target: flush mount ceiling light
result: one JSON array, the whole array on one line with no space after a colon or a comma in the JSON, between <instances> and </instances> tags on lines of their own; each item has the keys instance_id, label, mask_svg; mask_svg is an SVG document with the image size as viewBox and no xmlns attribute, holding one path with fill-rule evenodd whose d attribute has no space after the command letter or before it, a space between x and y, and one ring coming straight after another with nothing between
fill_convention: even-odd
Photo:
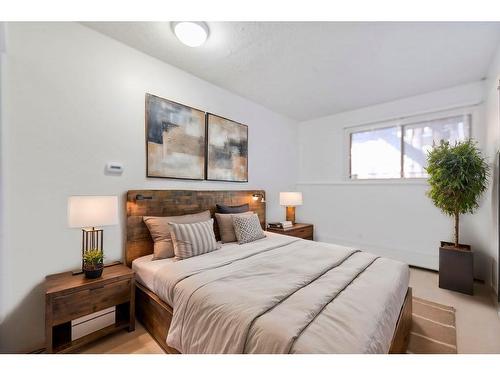
<instances>
[{"instance_id":1,"label":"flush mount ceiling light","mask_svg":"<svg viewBox=\"0 0 500 375\"><path fill-rule=\"evenodd\" d=\"M208 36L209 30L207 24L203 22L189 22L185 21L183 22L173 22L172 26L174 33L179 40L184 44L190 47L197 47L202 45L206 40Z\"/></svg>"}]
</instances>

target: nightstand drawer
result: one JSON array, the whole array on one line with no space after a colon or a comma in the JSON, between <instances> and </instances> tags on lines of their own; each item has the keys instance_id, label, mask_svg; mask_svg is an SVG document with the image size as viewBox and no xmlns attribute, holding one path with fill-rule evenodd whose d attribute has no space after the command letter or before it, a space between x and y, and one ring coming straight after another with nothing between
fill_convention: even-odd
<instances>
[{"instance_id":1,"label":"nightstand drawer","mask_svg":"<svg viewBox=\"0 0 500 375\"><path fill-rule=\"evenodd\" d=\"M110 283L94 289L91 289L92 297L92 312L98 311L108 307L121 304L126 302L130 300L131 294L131 279Z\"/></svg>"},{"instance_id":2,"label":"nightstand drawer","mask_svg":"<svg viewBox=\"0 0 500 375\"><path fill-rule=\"evenodd\" d=\"M305 227L307 228L302 228L294 230L293 231L292 235L300 238L307 239L312 238L313 236L313 228L311 227Z\"/></svg>"},{"instance_id":3,"label":"nightstand drawer","mask_svg":"<svg viewBox=\"0 0 500 375\"><path fill-rule=\"evenodd\" d=\"M101 285L85 290L54 298L53 307L53 316L54 324L58 324L73 320L77 318L106 308L124 303L131 299L131 279L125 280Z\"/></svg>"},{"instance_id":4,"label":"nightstand drawer","mask_svg":"<svg viewBox=\"0 0 500 375\"><path fill-rule=\"evenodd\" d=\"M287 229L268 227L266 231L277 233L283 235L295 237L304 239L309 240L313 240L314 226L311 224L295 223L291 228Z\"/></svg>"},{"instance_id":5,"label":"nightstand drawer","mask_svg":"<svg viewBox=\"0 0 500 375\"><path fill-rule=\"evenodd\" d=\"M91 293L89 289L61 296L55 297L53 301L52 308L53 320L54 324L58 324L70 321L84 315L92 313Z\"/></svg>"}]
</instances>

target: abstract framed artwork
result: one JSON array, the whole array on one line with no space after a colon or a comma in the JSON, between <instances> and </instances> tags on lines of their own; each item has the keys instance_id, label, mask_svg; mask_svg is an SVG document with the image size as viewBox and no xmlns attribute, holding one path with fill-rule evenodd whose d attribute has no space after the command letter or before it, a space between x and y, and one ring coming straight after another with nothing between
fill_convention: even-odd
<instances>
[{"instance_id":1,"label":"abstract framed artwork","mask_svg":"<svg viewBox=\"0 0 500 375\"><path fill-rule=\"evenodd\" d=\"M236 122L207 112L207 168L206 179L214 181L248 182L248 126Z\"/></svg>"},{"instance_id":2,"label":"abstract framed artwork","mask_svg":"<svg viewBox=\"0 0 500 375\"><path fill-rule=\"evenodd\" d=\"M205 179L205 167L206 127L205 112L168 100L146 93L146 138L147 160L147 177L186 179L192 179L201 180Z\"/></svg>"}]
</instances>

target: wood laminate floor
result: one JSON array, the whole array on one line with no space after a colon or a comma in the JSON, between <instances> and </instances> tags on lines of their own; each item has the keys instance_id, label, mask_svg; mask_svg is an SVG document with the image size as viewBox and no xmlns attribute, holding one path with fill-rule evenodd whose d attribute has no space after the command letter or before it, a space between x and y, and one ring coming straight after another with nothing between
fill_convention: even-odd
<instances>
[{"instance_id":1,"label":"wood laminate floor","mask_svg":"<svg viewBox=\"0 0 500 375\"><path fill-rule=\"evenodd\" d=\"M456 309L457 347L458 353L500 353L500 318L498 314L498 307L489 288L485 284L476 283L474 297L438 288L438 273L415 268L411 268L410 285L413 289L414 296L445 305L452 306ZM95 354L99 353L108 354L130 354L163 353L162 349L143 327L137 322L135 331L130 333L125 331L117 333L111 336L104 338L81 349L79 353Z\"/></svg>"}]
</instances>

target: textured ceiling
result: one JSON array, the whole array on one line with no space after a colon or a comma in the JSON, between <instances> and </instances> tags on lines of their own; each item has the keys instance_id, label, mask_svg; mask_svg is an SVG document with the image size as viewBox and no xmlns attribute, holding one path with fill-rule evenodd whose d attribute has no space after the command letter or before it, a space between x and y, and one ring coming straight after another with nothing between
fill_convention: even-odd
<instances>
[{"instance_id":1,"label":"textured ceiling","mask_svg":"<svg viewBox=\"0 0 500 375\"><path fill-rule=\"evenodd\" d=\"M200 48L190 48L180 43L173 34L169 22L106 22L102 23L83 23L87 26L161 60L294 119L305 120L424 93L482 79L500 42L500 23L398 23L378 22L374 23L300 22L209 22L210 34L206 43Z\"/></svg>"}]
</instances>

